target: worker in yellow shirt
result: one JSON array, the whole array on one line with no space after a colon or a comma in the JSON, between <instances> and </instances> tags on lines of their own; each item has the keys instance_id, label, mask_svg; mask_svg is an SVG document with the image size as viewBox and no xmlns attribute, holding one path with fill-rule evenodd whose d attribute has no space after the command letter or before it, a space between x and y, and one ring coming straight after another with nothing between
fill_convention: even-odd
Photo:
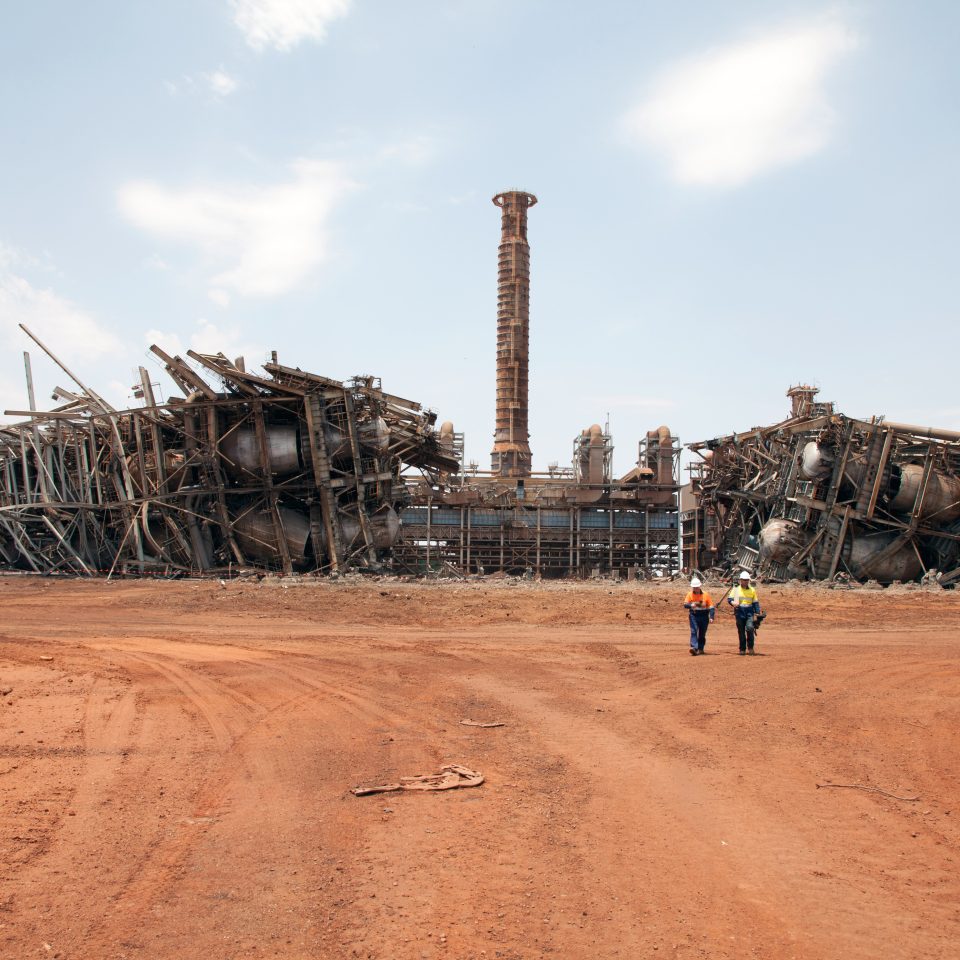
<instances>
[{"instance_id":1,"label":"worker in yellow shirt","mask_svg":"<svg viewBox=\"0 0 960 960\"><path fill-rule=\"evenodd\" d=\"M754 647L756 632L756 618L761 614L761 610L757 592L751 584L751 578L749 572L743 571L739 574L738 583L730 592L727 598L729 604L734 607L739 643L739 654L744 655L748 653L754 656Z\"/></svg>"}]
</instances>

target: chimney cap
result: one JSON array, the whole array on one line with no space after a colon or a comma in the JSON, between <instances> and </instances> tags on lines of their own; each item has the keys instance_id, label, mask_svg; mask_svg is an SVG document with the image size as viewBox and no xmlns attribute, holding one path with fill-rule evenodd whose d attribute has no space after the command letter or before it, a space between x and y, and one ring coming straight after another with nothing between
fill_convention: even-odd
<instances>
[{"instance_id":1,"label":"chimney cap","mask_svg":"<svg viewBox=\"0 0 960 960\"><path fill-rule=\"evenodd\" d=\"M507 198L514 197L521 197L525 198L527 208L535 205L538 201L536 196L529 192L517 189L513 189L499 193L492 198L492 202L498 206L503 206Z\"/></svg>"}]
</instances>

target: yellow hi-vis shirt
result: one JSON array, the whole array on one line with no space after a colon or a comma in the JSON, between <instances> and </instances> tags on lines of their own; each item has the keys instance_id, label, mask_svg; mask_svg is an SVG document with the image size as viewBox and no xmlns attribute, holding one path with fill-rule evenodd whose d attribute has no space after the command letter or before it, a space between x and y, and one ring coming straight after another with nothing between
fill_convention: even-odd
<instances>
[{"instance_id":1,"label":"yellow hi-vis shirt","mask_svg":"<svg viewBox=\"0 0 960 960\"><path fill-rule=\"evenodd\" d=\"M734 606L749 606L758 602L758 595L755 587L743 587L739 586L734 587L730 595Z\"/></svg>"}]
</instances>

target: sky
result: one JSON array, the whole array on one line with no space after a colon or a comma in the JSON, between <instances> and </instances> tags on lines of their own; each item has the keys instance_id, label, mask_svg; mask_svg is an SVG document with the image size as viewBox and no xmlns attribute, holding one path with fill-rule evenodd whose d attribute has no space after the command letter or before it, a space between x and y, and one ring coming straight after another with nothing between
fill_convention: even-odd
<instances>
[{"instance_id":1,"label":"sky","mask_svg":"<svg viewBox=\"0 0 960 960\"><path fill-rule=\"evenodd\" d=\"M570 462L573 438L592 423L611 423L617 474L633 466L640 437L664 423L686 443L783 419L790 384L810 381L847 413L960 429L955 337L959 320L956 230L960 222L959 5L949 0L855 2L570 0L35 0L0 5L0 410L27 409L22 351L30 351L40 408L54 405L49 391L72 384L17 327L25 323L82 380L120 408L136 405L131 388L144 364L163 397L178 393L147 347L243 355L251 369L277 351L281 362L339 379L372 373L388 391L420 402L465 433L467 459L488 470L494 420L498 191L523 188L539 198L528 219L531 249L530 440L535 470Z\"/></svg>"}]
</instances>

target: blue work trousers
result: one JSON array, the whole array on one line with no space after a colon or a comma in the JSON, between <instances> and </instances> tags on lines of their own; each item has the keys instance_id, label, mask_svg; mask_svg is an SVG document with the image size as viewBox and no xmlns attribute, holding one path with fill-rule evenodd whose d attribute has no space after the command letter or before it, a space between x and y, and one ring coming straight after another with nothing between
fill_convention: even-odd
<instances>
[{"instance_id":1,"label":"blue work trousers","mask_svg":"<svg viewBox=\"0 0 960 960\"><path fill-rule=\"evenodd\" d=\"M754 611L749 607L747 612L742 616L738 609L736 613L736 624L738 633L739 647L740 652L744 652L747 650L753 650L756 632L754 617Z\"/></svg>"},{"instance_id":2,"label":"blue work trousers","mask_svg":"<svg viewBox=\"0 0 960 960\"><path fill-rule=\"evenodd\" d=\"M690 630L690 649L702 651L704 649L707 631L710 621L710 616L709 611L697 611L689 610Z\"/></svg>"}]
</instances>

